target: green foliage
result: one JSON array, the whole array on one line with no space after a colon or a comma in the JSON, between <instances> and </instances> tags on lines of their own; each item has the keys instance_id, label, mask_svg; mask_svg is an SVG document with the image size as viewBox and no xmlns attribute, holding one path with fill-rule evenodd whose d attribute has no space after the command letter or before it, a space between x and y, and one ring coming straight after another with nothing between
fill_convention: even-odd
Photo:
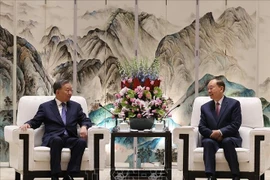
<instances>
[{"instance_id":1,"label":"green foliage","mask_svg":"<svg viewBox=\"0 0 270 180\"><path fill-rule=\"evenodd\" d=\"M118 66L121 77L122 80L126 80L130 78L135 79L133 78L137 78L142 82L144 82L148 77L150 80L154 80L158 79L159 75L159 68L160 68L158 59L154 59L152 65L149 65L149 61L146 59L137 60L139 59L134 59L130 62L126 61L126 62L122 64L124 65L118 64Z\"/></svg>"}]
</instances>

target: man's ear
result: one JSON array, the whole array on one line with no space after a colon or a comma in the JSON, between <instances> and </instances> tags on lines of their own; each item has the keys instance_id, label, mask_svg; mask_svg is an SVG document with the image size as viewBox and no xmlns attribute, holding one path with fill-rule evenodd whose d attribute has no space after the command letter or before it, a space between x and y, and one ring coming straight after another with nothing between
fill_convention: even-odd
<instances>
[{"instance_id":1,"label":"man's ear","mask_svg":"<svg viewBox=\"0 0 270 180\"><path fill-rule=\"evenodd\" d=\"M224 86L221 86L223 93L225 91Z\"/></svg>"}]
</instances>

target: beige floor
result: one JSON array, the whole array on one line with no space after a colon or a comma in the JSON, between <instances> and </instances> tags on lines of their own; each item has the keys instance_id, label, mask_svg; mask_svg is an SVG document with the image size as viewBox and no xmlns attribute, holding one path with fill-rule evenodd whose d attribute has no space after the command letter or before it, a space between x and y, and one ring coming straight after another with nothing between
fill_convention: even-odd
<instances>
[{"instance_id":1,"label":"beige floor","mask_svg":"<svg viewBox=\"0 0 270 180\"><path fill-rule=\"evenodd\" d=\"M11 168L5 168L1 167L0 170L0 180L14 180L15 175L15 171ZM110 180L110 170L108 169L104 169L106 170L101 171L100 176L100 180ZM182 172L175 169L173 169L173 180L182 180ZM265 180L270 180L270 170L268 170L265 177ZM45 178L37 178L34 180L51 180L47 178ZM82 178L74 178L77 180L82 180ZM203 180L202 178L198 178L198 180L200 179ZM227 179L222 179L225 180Z\"/></svg>"}]
</instances>

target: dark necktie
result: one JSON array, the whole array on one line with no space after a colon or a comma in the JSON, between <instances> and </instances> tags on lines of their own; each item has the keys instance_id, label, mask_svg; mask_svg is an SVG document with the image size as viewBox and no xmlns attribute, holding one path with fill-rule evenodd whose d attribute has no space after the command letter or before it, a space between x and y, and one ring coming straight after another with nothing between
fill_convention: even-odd
<instances>
[{"instance_id":1,"label":"dark necktie","mask_svg":"<svg viewBox=\"0 0 270 180\"><path fill-rule=\"evenodd\" d=\"M219 115L220 109L220 105L217 101L216 106L216 113L218 117Z\"/></svg>"},{"instance_id":2,"label":"dark necktie","mask_svg":"<svg viewBox=\"0 0 270 180\"><path fill-rule=\"evenodd\" d=\"M67 110L66 103L61 103L62 107L62 110L61 115L63 123L66 125L66 114ZM64 134L68 135L67 131L65 130Z\"/></svg>"}]
</instances>

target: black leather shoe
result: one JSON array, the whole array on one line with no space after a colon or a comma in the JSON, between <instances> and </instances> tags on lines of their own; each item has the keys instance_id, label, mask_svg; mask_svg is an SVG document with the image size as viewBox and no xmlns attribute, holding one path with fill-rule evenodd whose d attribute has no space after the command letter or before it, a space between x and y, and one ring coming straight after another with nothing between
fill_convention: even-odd
<instances>
[{"instance_id":1,"label":"black leather shoe","mask_svg":"<svg viewBox=\"0 0 270 180\"><path fill-rule=\"evenodd\" d=\"M51 179L52 180L58 180L60 179L56 176L52 176Z\"/></svg>"},{"instance_id":2,"label":"black leather shoe","mask_svg":"<svg viewBox=\"0 0 270 180\"><path fill-rule=\"evenodd\" d=\"M74 180L72 176L71 175L67 175L62 179L65 180Z\"/></svg>"},{"instance_id":3,"label":"black leather shoe","mask_svg":"<svg viewBox=\"0 0 270 180\"><path fill-rule=\"evenodd\" d=\"M237 176L235 176L235 178L234 176L232 180L239 180L241 179Z\"/></svg>"}]
</instances>

